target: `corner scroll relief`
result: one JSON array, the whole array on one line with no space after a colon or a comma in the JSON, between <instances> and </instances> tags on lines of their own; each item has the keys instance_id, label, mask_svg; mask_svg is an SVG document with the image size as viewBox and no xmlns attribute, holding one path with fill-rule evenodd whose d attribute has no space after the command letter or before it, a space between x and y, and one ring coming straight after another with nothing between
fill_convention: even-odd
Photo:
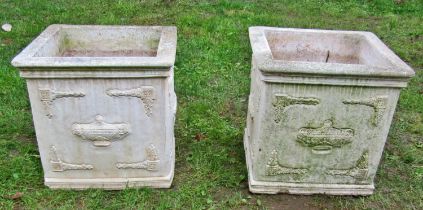
<instances>
[{"instance_id":1,"label":"corner scroll relief","mask_svg":"<svg viewBox=\"0 0 423 210\"><path fill-rule=\"evenodd\" d=\"M149 86L145 86L143 87L125 90L113 89L107 90L106 93L107 95L116 97L120 97L124 96L129 97L135 97L140 98L144 105L145 112L148 117L152 117L152 110L155 99L156 100L154 92L154 87Z\"/></svg>"},{"instance_id":2,"label":"corner scroll relief","mask_svg":"<svg viewBox=\"0 0 423 210\"><path fill-rule=\"evenodd\" d=\"M147 159L143 161L139 162L131 163L127 163L121 162L123 163L117 163L116 166L119 169L144 169L149 171L153 171L157 170L157 166L160 161L158 157L158 152L154 145L152 144L147 148L146 149Z\"/></svg>"},{"instance_id":3,"label":"corner scroll relief","mask_svg":"<svg viewBox=\"0 0 423 210\"><path fill-rule=\"evenodd\" d=\"M334 128L332 120L325 120L322 127L316 128L300 128L298 132L297 138L297 142L306 147L311 147L313 153L318 154L328 154L332 152L332 148L335 147L339 148L343 146L352 142L352 138L354 135L354 130L349 128Z\"/></svg>"},{"instance_id":4,"label":"corner scroll relief","mask_svg":"<svg viewBox=\"0 0 423 210\"><path fill-rule=\"evenodd\" d=\"M368 106L372 108L373 108L374 113L371 117L370 121L373 126L377 127L381 121L383 117L385 111L387 107L388 100L387 96L379 96L372 98L368 99L354 100L343 100L344 105L345 104L354 105L361 105Z\"/></svg>"},{"instance_id":5,"label":"corner scroll relief","mask_svg":"<svg viewBox=\"0 0 423 210\"><path fill-rule=\"evenodd\" d=\"M51 119L53 117L52 108L52 107L54 100L61 98L70 97L84 97L85 95L84 93L80 92L69 92L71 91L66 92L60 91L56 91L49 89L39 89L39 93L40 99L43 105L47 117Z\"/></svg>"},{"instance_id":6,"label":"corner scroll relief","mask_svg":"<svg viewBox=\"0 0 423 210\"><path fill-rule=\"evenodd\" d=\"M278 154L276 150L273 150L270 155L270 157L266 165L266 175L268 176L272 176L284 174L297 174L302 175L308 172L308 169L304 168L298 168L282 166L283 165L279 164L278 158Z\"/></svg>"},{"instance_id":7,"label":"corner scroll relief","mask_svg":"<svg viewBox=\"0 0 423 210\"><path fill-rule=\"evenodd\" d=\"M80 137L84 140L88 140L93 141L94 146L102 147L106 147L110 145L112 141L123 139L125 137L130 133L130 125L126 123L116 123L112 124L104 122L104 117L100 115L97 115L94 122L90 123L74 123L72 126L72 133Z\"/></svg>"},{"instance_id":8,"label":"corner scroll relief","mask_svg":"<svg viewBox=\"0 0 423 210\"><path fill-rule=\"evenodd\" d=\"M330 169L325 172L327 175L338 176L349 176L354 178L358 180L359 181L364 181L368 176L368 170L369 172L368 165L369 165L368 158L368 151L364 151L361 156L353 167L346 169Z\"/></svg>"},{"instance_id":9,"label":"corner scroll relief","mask_svg":"<svg viewBox=\"0 0 423 210\"><path fill-rule=\"evenodd\" d=\"M275 111L275 117L274 122L279 123L284 117L284 113L286 108L293 105L316 105L320 103L320 100L316 98L310 97L295 97L283 94L276 94L274 99L272 103L273 106Z\"/></svg>"},{"instance_id":10,"label":"corner scroll relief","mask_svg":"<svg viewBox=\"0 0 423 210\"><path fill-rule=\"evenodd\" d=\"M52 171L57 172L62 172L68 170L92 170L93 168L93 166L89 164L79 164L67 163L61 160L61 158L59 158L55 146L51 146L50 149L50 164L51 162Z\"/></svg>"}]
</instances>

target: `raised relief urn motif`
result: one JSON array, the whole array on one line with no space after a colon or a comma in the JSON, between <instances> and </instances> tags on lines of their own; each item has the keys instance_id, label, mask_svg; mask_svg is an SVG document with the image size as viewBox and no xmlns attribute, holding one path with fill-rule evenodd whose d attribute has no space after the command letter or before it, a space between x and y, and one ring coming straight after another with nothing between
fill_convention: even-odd
<instances>
[{"instance_id":1,"label":"raised relief urn motif","mask_svg":"<svg viewBox=\"0 0 423 210\"><path fill-rule=\"evenodd\" d=\"M354 135L354 130L347 128L334 128L332 120L325 120L322 127L316 128L300 128L297 137L297 142L304 146L312 148L312 152L316 154L327 154L332 152L332 148L337 147L341 147L352 142L352 138Z\"/></svg>"},{"instance_id":2,"label":"raised relief urn motif","mask_svg":"<svg viewBox=\"0 0 423 210\"><path fill-rule=\"evenodd\" d=\"M125 137L130 133L130 125L126 123L115 123L113 124L104 122L104 117L100 115L97 115L94 122L90 123L74 123L72 126L72 133L80 137L85 140L93 141L94 146L102 147L106 147L110 145L112 141L123 139Z\"/></svg>"}]
</instances>

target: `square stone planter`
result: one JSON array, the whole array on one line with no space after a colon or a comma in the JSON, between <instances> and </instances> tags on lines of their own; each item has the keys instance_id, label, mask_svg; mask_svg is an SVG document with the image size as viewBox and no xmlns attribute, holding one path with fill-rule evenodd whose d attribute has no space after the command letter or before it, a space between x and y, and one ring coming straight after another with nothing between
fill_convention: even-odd
<instances>
[{"instance_id":1,"label":"square stone planter","mask_svg":"<svg viewBox=\"0 0 423 210\"><path fill-rule=\"evenodd\" d=\"M78 189L93 188L120 189L128 187L146 187L169 188L172 182L174 170L174 133L173 129L176 109L176 99L173 82L173 68L176 50L176 27L101 26L51 25L13 60L12 64L20 69L20 75L26 79L36 134L44 172L45 184L51 188L73 188Z\"/></svg>"},{"instance_id":2,"label":"square stone planter","mask_svg":"<svg viewBox=\"0 0 423 210\"><path fill-rule=\"evenodd\" d=\"M256 193L274 193L313 194L317 193L347 195L365 195L372 194L374 187L373 182L382 153L401 88L406 87L408 81L414 74L413 70L402 61L373 34L368 32L337 31L277 28L265 27L250 27L249 32L253 52L252 59L252 81L249 101L247 125L244 141L249 175L249 183L250 191Z\"/></svg>"}]
</instances>

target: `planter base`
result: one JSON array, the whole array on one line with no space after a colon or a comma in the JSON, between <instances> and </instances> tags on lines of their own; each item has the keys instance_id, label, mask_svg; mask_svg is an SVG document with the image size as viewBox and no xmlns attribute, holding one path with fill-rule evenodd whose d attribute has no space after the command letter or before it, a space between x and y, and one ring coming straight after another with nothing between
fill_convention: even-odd
<instances>
[{"instance_id":1,"label":"planter base","mask_svg":"<svg viewBox=\"0 0 423 210\"><path fill-rule=\"evenodd\" d=\"M249 191L253 193L268 194L286 193L291 194L301 194L306 195L317 194L340 195L369 195L373 194L374 188L374 184L366 185L359 185L337 184L324 184L302 183L286 183L280 182L262 181L258 181L254 180L251 174L252 164L251 162L250 151L248 143L248 129L245 129L244 138L244 147L246 156L246 160L249 173L248 175L249 185Z\"/></svg>"},{"instance_id":2,"label":"planter base","mask_svg":"<svg viewBox=\"0 0 423 210\"><path fill-rule=\"evenodd\" d=\"M173 174L166 177L158 177L136 178L116 178L94 179L72 179L50 178L45 178L45 185L52 189L71 189L82 190L92 188L99 188L109 190L119 190L129 188L147 187L154 188L170 188L173 178Z\"/></svg>"},{"instance_id":3,"label":"planter base","mask_svg":"<svg viewBox=\"0 0 423 210\"><path fill-rule=\"evenodd\" d=\"M295 184L291 183L269 182L264 182L256 181L249 179L249 186L250 192L254 193L271 194L283 193L294 194L301 194L306 195L317 194L340 195L369 195L373 194L374 189L374 185L345 185L319 184Z\"/></svg>"}]
</instances>

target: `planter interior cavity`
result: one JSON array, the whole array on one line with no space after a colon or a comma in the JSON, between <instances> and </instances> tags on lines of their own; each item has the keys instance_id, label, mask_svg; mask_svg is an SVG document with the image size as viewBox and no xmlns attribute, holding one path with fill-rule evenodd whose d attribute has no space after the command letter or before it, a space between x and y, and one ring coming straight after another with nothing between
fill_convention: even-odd
<instances>
[{"instance_id":1,"label":"planter interior cavity","mask_svg":"<svg viewBox=\"0 0 423 210\"><path fill-rule=\"evenodd\" d=\"M45 44L41 49L36 52L35 57L152 57L156 56L161 33L160 29L154 30L143 28L88 28L82 27L84 28L64 28L60 31L56 31L50 39Z\"/></svg>"},{"instance_id":2,"label":"planter interior cavity","mask_svg":"<svg viewBox=\"0 0 423 210\"><path fill-rule=\"evenodd\" d=\"M173 67L176 50L176 28L156 26L105 26L51 25L13 60L12 64L20 69L20 75L26 79L40 154L44 172L45 184L52 188L65 188L84 189L89 188L122 189L128 187L145 187L168 188L172 182L174 170L174 137L173 130L176 108L176 98L173 85Z\"/></svg>"},{"instance_id":3,"label":"planter interior cavity","mask_svg":"<svg viewBox=\"0 0 423 210\"><path fill-rule=\"evenodd\" d=\"M318 33L312 33L308 34L291 32L285 32L265 31L266 38L274 59L279 60L294 61L317 62L330 63L363 64L367 62L360 56L365 50L360 47L363 41L360 37L336 35L336 34L322 35Z\"/></svg>"},{"instance_id":4,"label":"planter interior cavity","mask_svg":"<svg viewBox=\"0 0 423 210\"><path fill-rule=\"evenodd\" d=\"M51 25L41 34L25 49L17 56L13 59L12 64L17 67L112 67L116 66L121 67L167 67L173 65L175 57L176 38L173 33L177 30L173 27L147 26L97 26Z\"/></svg>"},{"instance_id":5,"label":"planter interior cavity","mask_svg":"<svg viewBox=\"0 0 423 210\"><path fill-rule=\"evenodd\" d=\"M244 142L249 176L250 191L257 193L272 193L313 194L317 193L345 195L367 195L373 193L374 187L373 181L377 170L401 88L406 86L408 81L414 74L413 70L402 61L373 34L365 32L275 28L267 27L251 27L249 31L253 53L252 71L251 76L252 80Z\"/></svg>"}]
</instances>

